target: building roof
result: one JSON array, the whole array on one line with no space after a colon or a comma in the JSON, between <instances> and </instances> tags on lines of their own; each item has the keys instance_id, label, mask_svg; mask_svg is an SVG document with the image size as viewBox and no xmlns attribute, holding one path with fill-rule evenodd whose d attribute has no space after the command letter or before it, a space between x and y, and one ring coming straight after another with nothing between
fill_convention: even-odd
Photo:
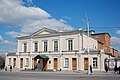
<instances>
[{"instance_id":1,"label":"building roof","mask_svg":"<svg viewBox=\"0 0 120 80\"><path fill-rule=\"evenodd\" d=\"M56 36L67 35L78 34L80 34L78 33L87 35L87 33L83 32L85 31L79 30L71 31L61 32L50 29L46 28L43 28L34 33L29 36L16 37L18 38L16 39L25 39L36 38L40 37L39 38L49 37ZM46 33L47 34L44 33L45 31ZM93 38L93 37L92 36L92 38ZM94 39L95 39L95 38L94 37Z\"/></svg>"},{"instance_id":2,"label":"building roof","mask_svg":"<svg viewBox=\"0 0 120 80\"><path fill-rule=\"evenodd\" d=\"M99 35L108 34L111 39L111 37L109 33L97 33L95 34L91 34L92 36L97 35Z\"/></svg>"},{"instance_id":3,"label":"building roof","mask_svg":"<svg viewBox=\"0 0 120 80\"><path fill-rule=\"evenodd\" d=\"M16 53L8 53L7 56L16 56Z\"/></svg>"},{"instance_id":4,"label":"building roof","mask_svg":"<svg viewBox=\"0 0 120 80\"><path fill-rule=\"evenodd\" d=\"M52 34L58 33L59 32L51 29L49 29L44 27L44 28L41 29L35 32L31 35L29 36L35 36L44 31L46 31Z\"/></svg>"},{"instance_id":5,"label":"building roof","mask_svg":"<svg viewBox=\"0 0 120 80\"><path fill-rule=\"evenodd\" d=\"M114 48L110 48L112 49L118 52L118 50Z\"/></svg>"}]
</instances>

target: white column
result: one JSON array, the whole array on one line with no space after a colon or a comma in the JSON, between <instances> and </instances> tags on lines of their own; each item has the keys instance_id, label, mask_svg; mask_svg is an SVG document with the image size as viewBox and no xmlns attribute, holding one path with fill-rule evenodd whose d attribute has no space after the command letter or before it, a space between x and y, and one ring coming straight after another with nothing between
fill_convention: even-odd
<instances>
[{"instance_id":1,"label":"white column","mask_svg":"<svg viewBox=\"0 0 120 80\"><path fill-rule=\"evenodd\" d=\"M99 68L100 66L100 72L101 70L101 65L102 67L101 62L101 53L100 55L99 59L100 57L100 63L99 61L100 65Z\"/></svg>"},{"instance_id":2,"label":"white column","mask_svg":"<svg viewBox=\"0 0 120 80\"><path fill-rule=\"evenodd\" d=\"M16 67L19 68L20 68L20 56L17 56L17 60L16 58L17 63Z\"/></svg>"},{"instance_id":3,"label":"white column","mask_svg":"<svg viewBox=\"0 0 120 80\"><path fill-rule=\"evenodd\" d=\"M32 69L34 69L34 59L32 59Z\"/></svg>"},{"instance_id":4,"label":"white column","mask_svg":"<svg viewBox=\"0 0 120 80\"><path fill-rule=\"evenodd\" d=\"M32 64L31 59L31 55L29 55L29 66L30 70L32 67L31 62Z\"/></svg>"},{"instance_id":5,"label":"white column","mask_svg":"<svg viewBox=\"0 0 120 80\"><path fill-rule=\"evenodd\" d=\"M32 54L31 56L32 50L32 37L30 40L30 48L29 61L30 61L29 64L30 68L33 68L32 63L33 63L32 60Z\"/></svg>"}]
</instances>

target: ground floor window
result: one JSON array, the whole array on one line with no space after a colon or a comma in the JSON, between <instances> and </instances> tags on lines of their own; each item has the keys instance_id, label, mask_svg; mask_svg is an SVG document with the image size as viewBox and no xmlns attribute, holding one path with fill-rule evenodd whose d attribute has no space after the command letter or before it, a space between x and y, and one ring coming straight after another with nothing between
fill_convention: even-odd
<instances>
[{"instance_id":1,"label":"ground floor window","mask_svg":"<svg viewBox=\"0 0 120 80\"><path fill-rule=\"evenodd\" d=\"M26 58L26 63L25 67L29 67L29 58Z\"/></svg>"},{"instance_id":2,"label":"ground floor window","mask_svg":"<svg viewBox=\"0 0 120 80\"><path fill-rule=\"evenodd\" d=\"M64 61L64 67L67 68L69 67L69 58L65 58Z\"/></svg>"},{"instance_id":3,"label":"ground floor window","mask_svg":"<svg viewBox=\"0 0 120 80\"><path fill-rule=\"evenodd\" d=\"M97 58L95 56L93 59L93 68L97 68L98 64L97 66Z\"/></svg>"}]
</instances>

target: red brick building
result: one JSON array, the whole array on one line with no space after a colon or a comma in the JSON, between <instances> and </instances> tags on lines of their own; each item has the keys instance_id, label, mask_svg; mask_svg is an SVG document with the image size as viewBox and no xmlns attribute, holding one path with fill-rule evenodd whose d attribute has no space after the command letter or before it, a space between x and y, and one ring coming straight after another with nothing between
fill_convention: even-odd
<instances>
[{"instance_id":1,"label":"red brick building","mask_svg":"<svg viewBox=\"0 0 120 80\"><path fill-rule=\"evenodd\" d=\"M116 57L117 59L118 57L118 50L117 50L113 48L111 48L111 44L110 41L111 35L110 37L109 33L99 33L97 34L92 34L90 35L94 37L94 38L98 39L98 49L100 49L104 50L104 52L111 55Z\"/></svg>"}]
</instances>

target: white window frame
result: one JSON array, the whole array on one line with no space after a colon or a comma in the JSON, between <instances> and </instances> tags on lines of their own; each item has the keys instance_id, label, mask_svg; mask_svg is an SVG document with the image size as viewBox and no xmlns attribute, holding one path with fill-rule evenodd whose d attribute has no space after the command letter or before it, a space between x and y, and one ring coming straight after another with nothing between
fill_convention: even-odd
<instances>
[{"instance_id":1,"label":"white window frame","mask_svg":"<svg viewBox=\"0 0 120 80\"><path fill-rule=\"evenodd\" d=\"M13 60L10 58L8 58L8 63L9 61L8 65L11 65L13 63L11 61Z\"/></svg>"},{"instance_id":2,"label":"white window frame","mask_svg":"<svg viewBox=\"0 0 120 80\"><path fill-rule=\"evenodd\" d=\"M48 40L44 40L42 41L43 45L43 51L46 52L48 51ZM47 42L47 50L45 50L44 43L45 42Z\"/></svg>"},{"instance_id":3,"label":"white window frame","mask_svg":"<svg viewBox=\"0 0 120 80\"><path fill-rule=\"evenodd\" d=\"M59 41L58 40L54 40L53 43L53 51L57 52L58 50L59 52ZM55 41L57 41L57 46L55 51L55 49Z\"/></svg>"},{"instance_id":4,"label":"white window frame","mask_svg":"<svg viewBox=\"0 0 120 80\"><path fill-rule=\"evenodd\" d=\"M70 51L74 50L74 42L73 38L71 39L67 39L67 46L67 50ZM69 49L69 42L68 41L71 40L72 40L72 49Z\"/></svg>"},{"instance_id":5,"label":"white window frame","mask_svg":"<svg viewBox=\"0 0 120 80\"><path fill-rule=\"evenodd\" d=\"M25 62L26 60L25 64L25 67L29 67L29 58L26 58Z\"/></svg>"},{"instance_id":6,"label":"white window frame","mask_svg":"<svg viewBox=\"0 0 120 80\"><path fill-rule=\"evenodd\" d=\"M27 52L27 47L28 49L27 43L28 42L23 42L23 52ZM26 45L26 51L25 48L25 43Z\"/></svg>"},{"instance_id":7,"label":"white window frame","mask_svg":"<svg viewBox=\"0 0 120 80\"><path fill-rule=\"evenodd\" d=\"M69 68L69 58L64 58L64 68Z\"/></svg>"},{"instance_id":8,"label":"white window frame","mask_svg":"<svg viewBox=\"0 0 120 80\"><path fill-rule=\"evenodd\" d=\"M39 46L38 48L39 43L38 43L39 42L34 42L34 52L36 52L38 52ZM36 50L36 48L35 43L37 43L37 47L37 51Z\"/></svg>"},{"instance_id":9,"label":"white window frame","mask_svg":"<svg viewBox=\"0 0 120 80\"><path fill-rule=\"evenodd\" d=\"M98 61L97 57L93 57L93 68L97 68L98 66Z\"/></svg>"}]
</instances>

